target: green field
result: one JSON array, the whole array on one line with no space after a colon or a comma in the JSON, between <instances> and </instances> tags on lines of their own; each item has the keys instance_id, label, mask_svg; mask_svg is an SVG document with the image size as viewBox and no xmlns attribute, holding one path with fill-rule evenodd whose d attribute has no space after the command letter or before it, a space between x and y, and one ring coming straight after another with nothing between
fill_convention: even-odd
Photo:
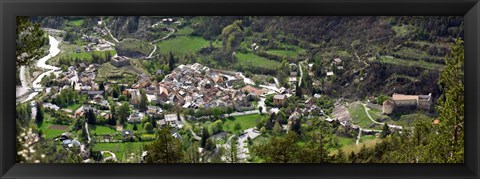
<instances>
[{"instance_id":1,"label":"green field","mask_svg":"<svg viewBox=\"0 0 480 179\"><path fill-rule=\"evenodd\" d=\"M429 69L435 69L440 70L438 69L443 69L444 65L442 65L435 63L428 62L421 60L416 61L414 60L407 60L391 57L382 56L380 59L381 62L386 63L402 66L412 67L419 67Z\"/></svg>"},{"instance_id":2,"label":"green field","mask_svg":"<svg viewBox=\"0 0 480 179\"><path fill-rule=\"evenodd\" d=\"M107 126L97 125L90 125L89 123L89 130L91 131L92 135L99 135L112 134L117 132L115 128Z\"/></svg>"},{"instance_id":3,"label":"green field","mask_svg":"<svg viewBox=\"0 0 480 179\"><path fill-rule=\"evenodd\" d=\"M376 139L376 136L372 135L361 135L360 139L360 143L367 141Z\"/></svg>"},{"instance_id":4,"label":"green field","mask_svg":"<svg viewBox=\"0 0 480 179\"><path fill-rule=\"evenodd\" d=\"M128 82L135 79L136 73L130 70L127 70L123 68L118 68L114 66L109 63L103 63L98 70L98 72L97 76L95 80L97 82L102 81L106 81L107 79L111 79L115 80L119 82L123 81ZM127 80L130 79L132 80Z\"/></svg>"},{"instance_id":5,"label":"green field","mask_svg":"<svg viewBox=\"0 0 480 179\"><path fill-rule=\"evenodd\" d=\"M189 35L193 33L194 31L194 29L188 26L183 28L182 28L178 30L175 34L178 35Z\"/></svg>"},{"instance_id":6,"label":"green field","mask_svg":"<svg viewBox=\"0 0 480 179\"><path fill-rule=\"evenodd\" d=\"M392 124L404 126L413 126L415 121L418 120L422 120L431 121L435 118L419 113L415 114L407 114L399 116L399 118L398 119L394 119L390 118L390 120L385 121L390 124L390 123Z\"/></svg>"},{"instance_id":7,"label":"green field","mask_svg":"<svg viewBox=\"0 0 480 179\"><path fill-rule=\"evenodd\" d=\"M124 161L124 156L128 154L133 153L139 158L144 148L144 146L152 142L126 142L124 143L98 143L93 147L93 151L110 151L114 153L119 161Z\"/></svg>"},{"instance_id":8,"label":"green field","mask_svg":"<svg viewBox=\"0 0 480 179\"><path fill-rule=\"evenodd\" d=\"M358 125L363 128L372 129L380 129L382 125L378 125L372 122L365 112L365 109L363 105L358 103L352 103L348 108L348 110L352 118L354 124ZM371 117L375 119L375 116L373 116Z\"/></svg>"},{"instance_id":9,"label":"green field","mask_svg":"<svg viewBox=\"0 0 480 179\"><path fill-rule=\"evenodd\" d=\"M260 67L270 69L277 69L277 68L280 64L278 61L270 60L263 57L261 57L251 53L243 54L245 53L237 53L236 56L238 59L238 63L239 63L246 66Z\"/></svg>"},{"instance_id":10,"label":"green field","mask_svg":"<svg viewBox=\"0 0 480 179\"><path fill-rule=\"evenodd\" d=\"M411 35L415 27L411 25L402 25L398 26L392 26L392 30L394 31L396 36L399 37L406 37Z\"/></svg>"},{"instance_id":11,"label":"green field","mask_svg":"<svg viewBox=\"0 0 480 179\"><path fill-rule=\"evenodd\" d=\"M67 128L70 126L62 125L56 125L51 123L45 120L41 126L39 126L40 131L41 129L43 133L45 139L52 139L60 135L65 132L67 131L65 130L60 130L55 128L58 127L63 127Z\"/></svg>"},{"instance_id":12,"label":"green field","mask_svg":"<svg viewBox=\"0 0 480 179\"><path fill-rule=\"evenodd\" d=\"M182 36L174 38L158 42L157 44L159 48L158 48L156 53L164 54L168 54L170 51L175 54L179 55L187 53L194 53L200 50L201 48L206 47L209 45L209 41L206 40L201 37L193 36Z\"/></svg>"},{"instance_id":13,"label":"green field","mask_svg":"<svg viewBox=\"0 0 480 179\"><path fill-rule=\"evenodd\" d=\"M273 49L271 50L267 50L267 54L268 53L280 56L295 57L297 57L299 55L298 52L294 51L284 50Z\"/></svg>"},{"instance_id":14,"label":"green field","mask_svg":"<svg viewBox=\"0 0 480 179\"><path fill-rule=\"evenodd\" d=\"M142 124L143 123L137 123L137 131L140 132L145 132L144 128ZM129 130L133 130L134 125L132 124L134 123L129 123L125 125L124 128L124 129Z\"/></svg>"},{"instance_id":15,"label":"green field","mask_svg":"<svg viewBox=\"0 0 480 179\"><path fill-rule=\"evenodd\" d=\"M69 20L67 24L78 27L79 26L81 26L84 22L84 20L82 19L76 19L74 20Z\"/></svg>"},{"instance_id":16,"label":"green field","mask_svg":"<svg viewBox=\"0 0 480 179\"><path fill-rule=\"evenodd\" d=\"M83 51L79 53L73 52L75 53L70 53L65 55L68 59L75 60L76 58L80 59L91 60L93 59L93 55L96 55L101 57L102 58L106 58L106 54L108 53L112 56L116 54L116 51L114 50L110 50L106 51L101 51L85 52Z\"/></svg>"},{"instance_id":17,"label":"green field","mask_svg":"<svg viewBox=\"0 0 480 179\"><path fill-rule=\"evenodd\" d=\"M141 53L145 55L148 55L153 51L154 47L147 42L141 40L129 38L122 40L117 46L116 48L124 51L131 52L137 52Z\"/></svg>"},{"instance_id":18,"label":"green field","mask_svg":"<svg viewBox=\"0 0 480 179\"><path fill-rule=\"evenodd\" d=\"M258 114L251 114L249 115L239 116L233 117L233 120L232 120L228 118L224 121L223 125L223 129L226 131L228 131L233 132L235 124L239 122L241 126L241 130L244 130L250 128L255 127L257 122L257 118L259 119L262 117Z\"/></svg>"}]
</instances>

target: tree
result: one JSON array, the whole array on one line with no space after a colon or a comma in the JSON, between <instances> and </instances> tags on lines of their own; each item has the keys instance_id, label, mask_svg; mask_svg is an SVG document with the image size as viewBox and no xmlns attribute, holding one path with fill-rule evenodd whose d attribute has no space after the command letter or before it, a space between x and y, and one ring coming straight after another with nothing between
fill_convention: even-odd
<instances>
[{"instance_id":1,"label":"tree","mask_svg":"<svg viewBox=\"0 0 480 179\"><path fill-rule=\"evenodd\" d=\"M292 119L292 124L290 128L291 128L291 131L293 131L298 134L300 135L301 133L301 124L300 119L294 119L293 121Z\"/></svg>"},{"instance_id":2,"label":"tree","mask_svg":"<svg viewBox=\"0 0 480 179\"><path fill-rule=\"evenodd\" d=\"M150 122L146 122L148 123L145 123L144 127L147 132L149 133L153 133L153 128L154 130L152 123Z\"/></svg>"},{"instance_id":3,"label":"tree","mask_svg":"<svg viewBox=\"0 0 480 179\"><path fill-rule=\"evenodd\" d=\"M384 124L380 137L383 138L387 138L385 137L391 134L391 132L387 123L384 123Z\"/></svg>"},{"instance_id":4,"label":"tree","mask_svg":"<svg viewBox=\"0 0 480 179\"><path fill-rule=\"evenodd\" d=\"M122 105L118 106L118 109L116 109L117 114L119 122L119 124L123 124L124 125L127 121L128 118L130 114L130 108L127 102L124 102Z\"/></svg>"},{"instance_id":5,"label":"tree","mask_svg":"<svg viewBox=\"0 0 480 179\"><path fill-rule=\"evenodd\" d=\"M172 71L174 70L175 66L175 61L172 51L170 51L169 54L169 61L168 66L169 64L169 70Z\"/></svg>"},{"instance_id":6,"label":"tree","mask_svg":"<svg viewBox=\"0 0 480 179\"><path fill-rule=\"evenodd\" d=\"M147 110L147 106L148 100L147 96L144 90L142 89L140 90L141 98L139 105L139 108L141 112L145 112Z\"/></svg>"},{"instance_id":7,"label":"tree","mask_svg":"<svg viewBox=\"0 0 480 179\"><path fill-rule=\"evenodd\" d=\"M230 140L230 144L228 149L225 153L225 155L227 162L232 163L234 163L238 162L237 150L237 137L232 137Z\"/></svg>"},{"instance_id":8,"label":"tree","mask_svg":"<svg viewBox=\"0 0 480 179\"><path fill-rule=\"evenodd\" d=\"M223 131L223 122L221 120L217 120L213 123L212 128L212 133L215 134Z\"/></svg>"},{"instance_id":9,"label":"tree","mask_svg":"<svg viewBox=\"0 0 480 179\"><path fill-rule=\"evenodd\" d=\"M192 143L188 148L185 153L185 158L184 158L186 163L199 163L200 161L199 162L200 157L200 153L198 151L198 143Z\"/></svg>"},{"instance_id":10,"label":"tree","mask_svg":"<svg viewBox=\"0 0 480 179\"><path fill-rule=\"evenodd\" d=\"M260 132L263 134L265 134L267 131L264 125L262 128L261 126Z\"/></svg>"},{"instance_id":11,"label":"tree","mask_svg":"<svg viewBox=\"0 0 480 179\"><path fill-rule=\"evenodd\" d=\"M209 151L215 151L213 150L217 147L216 146L215 142L213 138L209 138L208 140L207 138L207 141L205 145L205 149Z\"/></svg>"},{"instance_id":12,"label":"tree","mask_svg":"<svg viewBox=\"0 0 480 179\"><path fill-rule=\"evenodd\" d=\"M280 135L282 132L282 128L279 123L278 120L276 123L275 121L274 129L273 127L274 132L276 135Z\"/></svg>"},{"instance_id":13,"label":"tree","mask_svg":"<svg viewBox=\"0 0 480 179\"><path fill-rule=\"evenodd\" d=\"M40 24L34 24L29 21L29 17L25 16L16 16L16 37L17 35L16 42L16 66L29 65L33 59L38 57L44 53L41 47L45 45L47 41L47 37L45 36L45 32L40 28Z\"/></svg>"},{"instance_id":14,"label":"tree","mask_svg":"<svg viewBox=\"0 0 480 179\"><path fill-rule=\"evenodd\" d=\"M234 131L240 131L241 129L241 124L237 122L234 126Z\"/></svg>"},{"instance_id":15,"label":"tree","mask_svg":"<svg viewBox=\"0 0 480 179\"><path fill-rule=\"evenodd\" d=\"M157 139L151 144L144 146L147 152L146 161L148 163L180 163L183 159L183 153L181 147L180 141L172 136L167 128L164 128L159 131L157 135Z\"/></svg>"},{"instance_id":16,"label":"tree","mask_svg":"<svg viewBox=\"0 0 480 179\"><path fill-rule=\"evenodd\" d=\"M436 158L442 159L442 162L464 162L464 53L463 40L457 39L455 43L451 47L451 53L445 59L446 66L441 73L439 83L440 88L443 93L440 97L436 108L439 113L439 118L441 122L439 128L439 135L434 142L438 146L444 146L435 152Z\"/></svg>"},{"instance_id":17,"label":"tree","mask_svg":"<svg viewBox=\"0 0 480 179\"><path fill-rule=\"evenodd\" d=\"M205 147L207 140L210 136L209 132L208 134L208 129L205 127L203 127L201 141L201 147L204 148L205 148Z\"/></svg>"},{"instance_id":18,"label":"tree","mask_svg":"<svg viewBox=\"0 0 480 179\"><path fill-rule=\"evenodd\" d=\"M338 163L346 163L347 161L347 157L344 151L340 148L338 151L338 152L335 156L335 162Z\"/></svg>"},{"instance_id":19,"label":"tree","mask_svg":"<svg viewBox=\"0 0 480 179\"><path fill-rule=\"evenodd\" d=\"M273 121L277 118L276 117L275 113L271 113L270 117L266 119L266 121L265 126L267 130L271 130L273 126L274 125L272 121Z\"/></svg>"},{"instance_id":20,"label":"tree","mask_svg":"<svg viewBox=\"0 0 480 179\"><path fill-rule=\"evenodd\" d=\"M298 134L290 132L284 137L273 137L266 145L256 146L255 145L254 150L258 157L265 160L268 163L291 163L296 161L297 154L299 150L298 141Z\"/></svg>"},{"instance_id":21,"label":"tree","mask_svg":"<svg viewBox=\"0 0 480 179\"><path fill-rule=\"evenodd\" d=\"M215 119L218 119L220 116L221 115L224 113L222 108L216 107L217 108L213 108L212 112Z\"/></svg>"},{"instance_id":22,"label":"tree","mask_svg":"<svg viewBox=\"0 0 480 179\"><path fill-rule=\"evenodd\" d=\"M44 110L43 103L37 101L36 104L37 108L36 117L35 115L36 122L39 126L43 123L44 117Z\"/></svg>"},{"instance_id":23,"label":"tree","mask_svg":"<svg viewBox=\"0 0 480 179\"><path fill-rule=\"evenodd\" d=\"M90 108L87 112L86 115L87 113L87 123L90 124L96 124L96 115L93 110L93 109Z\"/></svg>"},{"instance_id":24,"label":"tree","mask_svg":"<svg viewBox=\"0 0 480 179\"><path fill-rule=\"evenodd\" d=\"M138 130L137 123L138 122L134 121L133 128L131 128L135 131L137 131Z\"/></svg>"},{"instance_id":25,"label":"tree","mask_svg":"<svg viewBox=\"0 0 480 179\"><path fill-rule=\"evenodd\" d=\"M282 111L278 111L276 119L280 124L287 124L287 119L286 114Z\"/></svg>"}]
</instances>

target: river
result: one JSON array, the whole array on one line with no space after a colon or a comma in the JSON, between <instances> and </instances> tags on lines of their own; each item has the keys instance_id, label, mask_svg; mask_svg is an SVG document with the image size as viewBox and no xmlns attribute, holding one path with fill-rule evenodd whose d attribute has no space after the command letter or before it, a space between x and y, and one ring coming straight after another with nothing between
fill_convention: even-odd
<instances>
[{"instance_id":1,"label":"river","mask_svg":"<svg viewBox=\"0 0 480 179\"><path fill-rule=\"evenodd\" d=\"M33 88L42 88L42 86L40 83L43 77L52 73L56 70L60 69L59 68L54 66L48 65L47 66L46 61L54 57L60 53L60 49L58 48L59 42L59 41L55 39L55 38L49 35L49 43L50 47L49 50L49 54L38 60L36 66L43 69L48 70L38 76L33 82ZM38 92L33 92L25 99L21 101L22 103L28 101L32 99L37 95L38 95ZM22 70L20 71L24 71L26 70ZM22 85L23 87L23 83L22 81Z\"/></svg>"}]
</instances>

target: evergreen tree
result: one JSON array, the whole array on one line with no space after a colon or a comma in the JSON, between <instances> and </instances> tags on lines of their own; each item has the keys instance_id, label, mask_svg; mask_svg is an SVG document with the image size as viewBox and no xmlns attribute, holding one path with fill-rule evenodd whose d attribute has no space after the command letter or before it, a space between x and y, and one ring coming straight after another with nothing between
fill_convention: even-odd
<instances>
[{"instance_id":1,"label":"evergreen tree","mask_svg":"<svg viewBox=\"0 0 480 179\"><path fill-rule=\"evenodd\" d=\"M208 132L208 129L205 127L203 127L201 141L201 147L204 148L205 148L206 144L207 141L210 136Z\"/></svg>"},{"instance_id":2,"label":"evergreen tree","mask_svg":"<svg viewBox=\"0 0 480 179\"><path fill-rule=\"evenodd\" d=\"M443 162L464 162L464 53L463 40L457 39L451 48L451 54L445 58L446 65L441 73L439 81L439 85L443 93L440 98L436 109L439 113L440 124L440 128L438 131L440 134L436 139L437 146L433 147L443 146L434 153L439 157L435 157L443 160Z\"/></svg>"},{"instance_id":3,"label":"evergreen tree","mask_svg":"<svg viewBox=\"0 0 480 179\"><path fill-rule=\"evenodd\" d=\"M390 136L391 132L387 123L386 124L385 122L382 130L380 138L381 137L382 138L386 138L389 134Z\"/></svg>"},{"instance_id":4,"label":"evergreen tree","mask_svg":"<svg viewBox=\"0 0 480 179\"><path fill-rule=\"evenodd\" d=\"M275 124L273 128L274 132L276 135L280 135L282 132L282 128L279 123L278 121L276 122L275 123Z\"/></svg>"},{"instance_id":5,"label":"evergreen tree","mask_svg":"<svg viewBox=\"0 0 480 179\"><path fill-rule=\"evenodd\" d=\"M37 110L35 118L36 118L36 122L39 126L40 125L43 123L44 117L44 110L43 103L37 101L36 106L37 106Z\"/></svg>"},{"instance_id":6,"label":"evergreen tree","mask_svg":"<svg viewBox=\"0 0 480 179\"><path fill-rule=\"evenodd\" d=\"M144 112L147 111L147 107L148 99L146 94L144 90L142 88L140 91L141 97L140 104L139 102L139 107L140 111Z\"/></svg>"},{"instance_id":7,"label":"evergreen tree","mask_svg":"<svg viewBox=\"0 0 480 179\"><path fill-rule=\"evenodd\" d=\"M146 146L145 148L147 152L146 161L148 163L178 163L182 161L184 156L181 147L180 141L172 136L167 128L163 128L158 132L157 139L153 143Z\"/></svg>"},{"instance_id":8,"label":"evergreen tree","mask_svg":"<svg viewBox=\"0 0 480 179\"><path fill-rule=\"evenodd\" d=\"M172 51L170 51L169 56L169 61L168 66L169 64L169 70L172 71L174 70L175 66L175 61Z\"/></svg>"}]
</instances>

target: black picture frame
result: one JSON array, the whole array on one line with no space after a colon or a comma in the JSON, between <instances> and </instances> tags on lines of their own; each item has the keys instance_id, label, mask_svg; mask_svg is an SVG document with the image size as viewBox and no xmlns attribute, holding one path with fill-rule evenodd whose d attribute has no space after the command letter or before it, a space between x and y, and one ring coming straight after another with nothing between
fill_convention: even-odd
<instances>
[{"instance_id":1,"label":"black picture frame","mask_svg":"<svg viewBox=\"0 0 480 179\"><path fill-rule=\"evenodd\" d=\"M0 174L1 178L163 178L321 178L479 178L479 141L479 92L480 28L480 4L478 0L410 0L406 1L398 0L302 0L298 1L272 0L164 0L157 1L151 0L128 1L124 0L35 0L0 0L1 35L0 64ZM166 164L160 165L142 164L15 164L15 94L15 61L15 17L20 15L34 16L79 15L330 15L388 15L457 15L464 16L465 74L465 120L465 164L460 164Z\"/></svg>"}]
</instances>

